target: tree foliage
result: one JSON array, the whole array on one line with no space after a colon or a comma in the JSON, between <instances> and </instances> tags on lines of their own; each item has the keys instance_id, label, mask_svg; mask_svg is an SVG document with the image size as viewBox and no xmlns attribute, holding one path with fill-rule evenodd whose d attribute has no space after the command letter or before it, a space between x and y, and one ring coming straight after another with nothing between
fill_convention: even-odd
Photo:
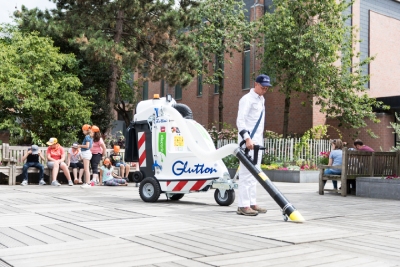
<instances>
[{"instance_id":1,"label":"tree foliage","mask_svg":"<svg viewBox=\"0 0 400 267\"><path fill-rule=\"evenodd\" d=\"M362 67L370 62L371 58L360 60L359 55L354 53L353 47L358 41L354 35L355 27L345 26L345 20L349 18L342 14L352 2L331 0L322 1L312 0L275 0L273 8L274 12L265 14L261 31L265 38L265 50L262 67L263 71L271 76L275 87L285 95L285 102L283 130L284 137L288 134L289 113L291 98L305 92L312 104L313 96L316 104L321 106L321 111L329 117L338 119L341 126L357 128L366 126L365 117L377 122L373 109L382 105L378 102L368 97L365 85L369 79L368 75L363 74Z\"/></svg>"},{"instance_id":2,"label":"tree foliage","mask_svg":"<svg viewBox=\"0 0 400 267\"><path fill-rule=\"evenodd\" d=\"M97 69L107 81L105 85L100 82L92 88L101 93L95 96L96 101L99 97L106 99L108 107L117 111L124 119L127 126L135 103L140 95L140 82L136 81L127 87L125 79L132 73L137 71L145 75L146 79L154 81L164 79L170 84L175 84L179 83L183 86L189 83L194 76L197 62L193 59L196 55L195 51L184 45L180 45L176 38L177 32L186 27L188 20L187 11L190 7L198 5L196 0L181 0L178 8L174 7L175 3L173 0L165 1L127 0L90 0L86 1L74 0L56 0L57 9L50 11L38 11L34 14L28 10L23 10L22 14L17 14L24 25L28 25L30 29L37 27L45 30L40 32L52 35L57 40L64 42L69 41L68 45L76 49L75 53L82 55L82 67L85 71L81 78L88 82L84 76L88 71ZM111 120L115 119L112 111L109 115ZM97 77L89 76L93 79Z\"/></svg>"},{"instance_id":3,"label":"tree foliage","mask_svg":"<svg viewBox=\"0 0 400 267\"><path fill-rule=\"evenodd\" d=\"M400 115L397 113L395 113L396 122L390 122L390 124L389 128L391 128L395 131L392 133L396 135L396 146L393 146L392 149L393 151L400 150Z\"/></svg>"},{"instance_id":4,"label":"tree foliage","mask_svg":"<svg viewBox=\"0 0 400 267\"><path fill-rule=\"evenodd\" d=\"M176 32L184 27L186 9L197 2L186 0L180 0L180 8L174 8L174 1L117 0L90 1L56 0L59 13L58 21L62 22L65 27L70 28L69 32L74 32L74 38L70 41L79 45L80 50L85 53L87 60L103 62L109 70L107 93L108 105L121 113L125 113L128 102L134 101L131 94L126 102L127 96L123 96L118 84L125 75L124 70L131 71L138 71L144 74L151 80L165 79L170 84L180 83L184 85L190 82L195 74L191 65L193 52L179 45L176 40ZM121 114L126 118L127 114Z\"/></svg>"},{"instance_id":5,"label":"tree foliage","mask_svg":"<svg viewBox=\"0 0 400 267\"><path fill-rule=\"evenodd\" d=\"M80 94L95 104L91 106L91 114L90 121L86 122L97 125L102 131L111 126L112 119L111 115L112 107L110 108L106 95L109 82L110 71L106 64L100 61L93 61L87 58L84 52L79 49L79 45L73 42L75 34L70 27L65 27L59 17L63 14L56 9L51 10L28 9L22 5L21 11L14 12L15 19L18 25L18 29L26 34L34 31L39 33L39 36L46 37L50 37L54 42L54 46L59 47L61 53L69 54L73 53L77 59L78 65L77 75L82 84L79 90Z\"/></svg>"},{"instance_id":6,"label":"tree foliage","mask_svg":"<svg viewBox=\"0 0 400 267\"><path fill-rule=\"evenodd\" d=\"M223 122L223 107L224 79L227 78L225 74L225 55L232 57L234 52L239 52L243 51L244 47L249 44L253 34L253 24L246 19L244 5L243 1L231 0L205 0L197 7L191 9L189 15L192 20L189 31L183 33L181 37L191 46L194 46L198 52L198 57L199 62L197 71L198 75L202 75L203 83L218 85L219 103L218 107L219 111L219 130L222 130Z\"/></svg>"},{"instance_id":7,"label":"tree foliage","mask_svg":"<svg viewBox=\"0 0 400 267\"><path fill-rule=\"evenodd\" d=\"M89 120L91 103L77 92L81 84L76 74L77 70L77 62L73 54L61 54L58 48L53 46L53 41L49 38L39 37L38 33L24 34L17 31L4 32L2 29L3 35L0 41L0 87L0 129L9 129L14 136L22 143L28 143L32 141L38 144L45 142L49 137L56 137L62 142L70 142L75 139L81 125Z\"/></svg>"}]
</instances>

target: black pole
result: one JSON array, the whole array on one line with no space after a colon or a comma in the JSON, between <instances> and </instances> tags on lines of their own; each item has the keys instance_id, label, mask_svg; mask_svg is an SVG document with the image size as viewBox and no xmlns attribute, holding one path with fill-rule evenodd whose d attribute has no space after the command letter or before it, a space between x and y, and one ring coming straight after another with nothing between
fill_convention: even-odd
<instances>
[{"instance_id":1,"label":"black pole","mask_svg":"<svg viewBox=\"0 0 400 267\"><path fill-rule=\"evenodd\" d=\"M297 211L295 207L291 204L275 186L264 172L258 169L244 153L239 147L234 152L234 154L239 160L250 172L258 181L270 195L281 208L284 214L286 214L292 221L299 222L303 222L305 221L301 214Z\"/></svg>"}]
</instances>

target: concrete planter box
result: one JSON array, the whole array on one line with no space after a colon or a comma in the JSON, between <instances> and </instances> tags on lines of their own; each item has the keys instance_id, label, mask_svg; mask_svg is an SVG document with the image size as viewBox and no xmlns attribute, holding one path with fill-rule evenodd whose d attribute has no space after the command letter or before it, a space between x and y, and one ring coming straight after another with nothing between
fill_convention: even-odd
<instances>
[{"instance_id":1,"label":"concrete planter box","mask_svg":"<svg viewBox=\"0 0 400 267\"><path fill-rule=\"evenodd\" d=\"M280 182L301 183L318 183L319 181L319 171L296 171L276 170L263 170L266 175L268 176L271 181Z\"/></svg>"},{"instance_id":2,"label":"concrete planter box","mask_svg":"<svg viewBox=\"0 0 400 267\"><path fill-rule=\"evenodd\" d=\"M400 200L400 179L383 179L380 177L360 177L356 179L356 196L374 198Z\"/></svg>"}]
</instances>

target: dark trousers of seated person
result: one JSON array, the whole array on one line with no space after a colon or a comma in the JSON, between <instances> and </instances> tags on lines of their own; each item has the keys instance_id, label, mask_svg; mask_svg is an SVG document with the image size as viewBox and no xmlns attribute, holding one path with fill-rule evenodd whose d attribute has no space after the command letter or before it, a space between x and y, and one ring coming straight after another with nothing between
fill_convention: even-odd
<instances>
[{"instance_id":1,"label":"dark trousers of seated person","mask_svg":"<svg viewBox=\"0 0 400 267\"><path fill-rule=\"evenodd\" d=\"M33 167L38 169L39 171L40 180L44 178L44 168L42 164L38 162L26 162L23 166L23 174L24 180L28 180L28 168Z\"/></svg>"},{"instance_id":2,"label":"dark trousers of seated person","mask_svg":"<svg viewBox=\"0 0 400 267\"><path fill-rule=\"evenodd\" d=\"M82 163L80 162L76 162L78 163L70 163L70 167L73 169L77 168L78 169L83 169L84 167Z\"/></svg>"},{"instance_id":3,"label":"dark trousers of seated person","mask_svg":"<svg viewBox=\"0 0 400 267\"><path fill-rule=\"evenodd\" d=\"M333 169L326 169L324 172L325 175L341 175L341 171L339 170L340 171ZM335 189L339 188L337 186L337 182L336 180L332 180L334 190ZM326 182L324 179L323 183L324 181L324 185L325 187Z\"/></svg>"}]
</instances>

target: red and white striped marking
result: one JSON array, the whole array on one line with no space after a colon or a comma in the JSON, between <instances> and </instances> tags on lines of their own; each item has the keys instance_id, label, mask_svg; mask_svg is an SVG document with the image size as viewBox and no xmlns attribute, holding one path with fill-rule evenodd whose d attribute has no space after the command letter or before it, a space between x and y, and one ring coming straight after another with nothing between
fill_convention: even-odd
<instances>
[{"instance_id":1,"label":"red and white striped marking","mask_svg":"<svg viewBox=\"0 0 400 267\"><path fill-rule=\"evenodd\" d=\"M197 191L202 189L207 185L208 185L211 180L194 180L192 181L168 181L166 182L167 186L167 191L175 191L173 192L180 191Z\"/></svg>"},{"instance_id":2,"label":"red and white striped marking","mask_svg":"<svg viewBox=\"0 0 400 267\"><path fill-rule=\"evenodd\" d=\"M139 160L139 166L142 167L146 167L146 152L145 147L146 141L145 132L138 132L138 142Z\"/></svg>"}]
</instances>

